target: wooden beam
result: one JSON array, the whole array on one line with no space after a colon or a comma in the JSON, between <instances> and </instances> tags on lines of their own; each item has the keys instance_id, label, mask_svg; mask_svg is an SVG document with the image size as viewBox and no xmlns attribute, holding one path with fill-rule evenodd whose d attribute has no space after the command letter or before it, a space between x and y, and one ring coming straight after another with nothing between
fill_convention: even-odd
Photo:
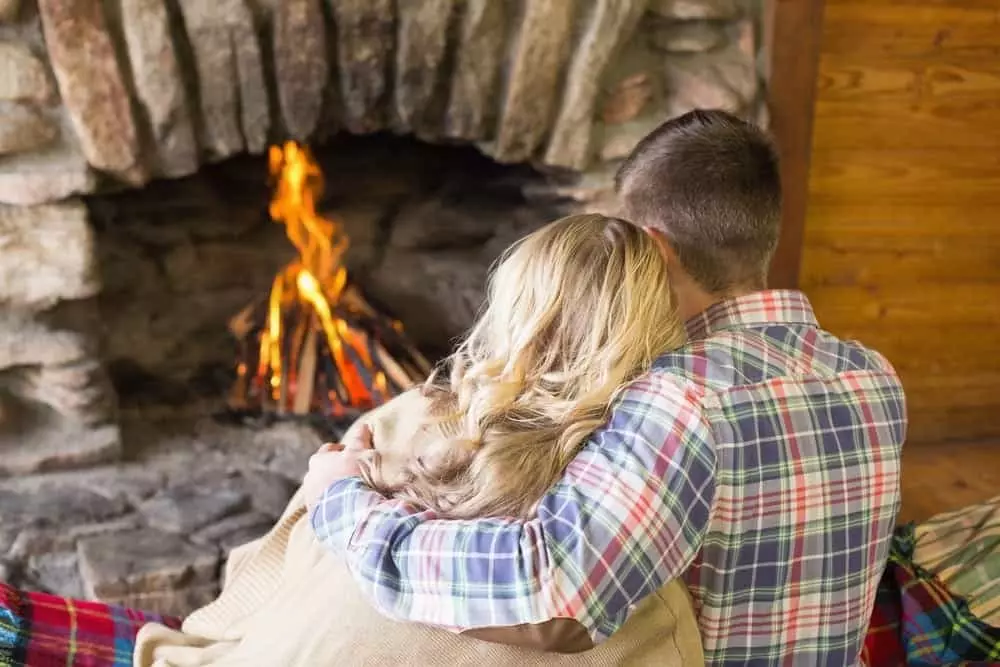
<instances>
[{"instance_id":1,"label":"wooden beam","mask_svg":"<svg viewBox=\"0 0 1000 667\"><path fill-rule=\"evenodd\" d=\"M771 130L776 140L781 160L781 174L784 194L781 236L768 283L774 288L794 288L798 286L808 196L809 172L814 106L822 31L824 0L765 0L765 8L763 32L766 55L765 69Z\"/></svg>"}]
</instances>

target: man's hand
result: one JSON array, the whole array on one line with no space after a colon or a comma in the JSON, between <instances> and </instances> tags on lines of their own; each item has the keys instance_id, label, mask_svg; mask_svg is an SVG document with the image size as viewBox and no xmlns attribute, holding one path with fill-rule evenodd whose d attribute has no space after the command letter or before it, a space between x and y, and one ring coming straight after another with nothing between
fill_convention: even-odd
<instances>
[{"instance_id":1,"label":"man's hand","mask_svg":"<svg viewBox=\"0 0 1000 667\"><path fill-rule=\"evenodd\" d=\"M343 478L359 475L359 460L368 456L367 452L373 449L371 430L368 425L363 425L359 430L357 437L343 443L326 443L310 458L308 471L303 480L303 495L307 506L311 509L330 485Z\"/></svg>"}]
</instances>

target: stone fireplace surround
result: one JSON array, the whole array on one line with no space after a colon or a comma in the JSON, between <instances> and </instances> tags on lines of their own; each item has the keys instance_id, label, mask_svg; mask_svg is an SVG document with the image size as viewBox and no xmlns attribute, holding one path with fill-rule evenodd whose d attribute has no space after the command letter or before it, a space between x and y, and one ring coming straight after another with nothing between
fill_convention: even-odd
<instances>
[{"instance_id":1,"label":"stone fireplace surround","mask_svg":"<svg viewBox=\"0 0 1000 667\"><path fill-rule=\"evenodd\" d=\"M282 507L320 438L303 424L243 425L208 420L200 406L181 414L168 389L152 402L136 388L138 380L165 388L184 386L231 351L205 343L178 367L169 334L223 340L226 333L167 319L154 326L137 305L150 297L149 248L177 283L201 300L189 312L214 312L201 323L214 322L234 298L221 261L243 261L258 236L277 248L283 231L260 221L266 191L261 154L270 143L290 138L366 156L378 176L370 197L334 195L330 204L355 241L354 267L404 320L420 344L443 346L472 319L486 267L504 245L569 205L599 205L615 165L645 133L664 119L698 107L726 108L767 123L760 68L759 5L750 0L154 0L0 0L0 477L0 569L0 579L59 593L100 598L180 614L215 596L220 559L229 547L260 534ZM454 181L411 190L387 229L370 203L403 182L422 182L419 169L443 154L385 139L349 139L374 133L408 135L426 144L469 145L498 165L530 165L505 171L476 166L478 200L453 204ZM256 252L248 288L265 285L286 256ZM414 276L455 316L420 319ZM329 175L353 171L341 156L324 165ZM455 153L455 164L476 163L469 150ZM356 195L357 180L340 188Z\"/></svg>"}]
</instances>

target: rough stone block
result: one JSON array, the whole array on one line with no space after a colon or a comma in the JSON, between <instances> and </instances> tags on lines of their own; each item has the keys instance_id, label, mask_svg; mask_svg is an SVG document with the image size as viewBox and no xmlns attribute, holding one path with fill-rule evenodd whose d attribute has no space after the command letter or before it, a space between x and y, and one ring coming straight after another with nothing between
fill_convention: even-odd
<instances>
[{"instance_id":1,"label":"rough stone block","mask_svg":"<svg viewBox=\"0 0 1000 667\"><path fill-rule=\"evenodd\" d=\"M106 23L101 3L88 0L40 0L39 7L47 47L62 99L78 136L83 153L91 165L136 185L146 182L140 163L140 150L136 126L133 118L128 94Z\"/></svg>"},{"instance_id":2,"label":"rough stone block","mask_svg":"<svg viewBox=\"0 0 1000 667\"><path fill-rule=\"evenodd\" d=\"M493 157L503 163L528 161L533 156L551 126L559 92L559 84L570 49L575 5L563 0L526 0L515 40L516 47L511 61Z\"/></svg>"},{"instance_id":3,"label":"rough stone block","mask_svg":"<svg viewBox=\"0 0 1000 667\"><path fill-rule=\"evenodd\" d=\"M59 136L59 129L57 125L34 109L21 105L0 105L0 154L12 154L35 150L52 143Z\"/></svg>"},{"instance_id":4,"label":"rough stone block","mask_svg":"<svg viewBox=\"0 0 1000 667\"><path fill-rule=\"evenodd\" d=\"M61 365L88 359L94 355L98 344L94 327L99 325L99 315L94 301L76 301L64 303L44 314L11 307L0 308L0 369L46 365Z\"/></svg>"},{"instance_id":5,"label":"rough stone block","mask_svg":"<svg viewBox=\"0 0 1000 667\"><path fill-rule=\"evenodd\" d=\"M330 0L337 29L337 46L342 100L344 105L344 123L351 132L361 134L373 132L385 127L390 81L390 65L393 61L395 13L393 0Z\"/></svg>"},{"instance_id":6,"label":"rough stone block","mask_svg":"<svg viewBox=\"0 0 1000 667\"><path fill-rule=\"evenodd\" d=\"M620 46L633 33L647 0L598 0L591 14L583 37L574 54L570 64L560 107L552 129L552 133L544 160L546 164L582 171L589 163L592 128L600 85L605 71Z\"/></svg>"},{"instance_id":7,"label":"rough stone block","mask_svg":"<svg viewBox=\"0 0 1000 667\"><path fill-rule=\"evenodd\" d=\"M9 586L16 588L21 588L30 586L30 582L26 580L24 564L19 561L4 556L0 556L0 580Z\"/></svg>"},{"instance_id":8,"label":"rough stone block","mask_svg":"<svg viewBox=\"0 0 1000 667\"><path fill-rule=\"evenodd\" d=\"M0 100L47 102L54 98L54 87L41 60L33 54L27 45L13 42L0 42ZM2 12L3 0L0 0L0 12Z\"/></svg>"},{"instance_id":9,"label":"rough stone block","mask_svg":"<svg viewBox=\"0 0 1000 667\"><path fill-rule=\"evenodd\" d=\"M72 195L92 192L98 183L96 177L77 147L68 141L64 129L63 141L41 151L4 157L0 156L0 203L28 206L62 200Z\"/></svg>"},{"instance_id":10,"label":"rough stone block","mask_svg":"<svg viewBox=\"0 0 1000 667\"><path fill-rule=\"evenodd\" d=\"M250 496L253 508L259 513L272 519L276 519L281 515L295 491L297 487L284 476L267 470L243 470L241 474L241 487L245 489Z\"/></svg>"},{"instance_id":11,"label":"rough stone block","mask_svg":"<svg viewBox=\"0 0 1000 667\"><path fill-rule=\"evenodd\" d=\"M74 478L88 488L99 494L112 497L122 496L128 499L133 505L137 505L163 488L166 482L166 473L162 470L135 464L110 466L89 470L85 473L74 473Z\"/></svg>"},{"instance_id":12,"label":"rough stone block","mask_svg":"<svg viewBox=\"0 0 1000 667\"><path fill-rule=\"evenodd\" d=\"M133 599L143 595L165 595L169 593L179 595L186 589L216 586L220 556L217 547L190 544L180 536L147 528L138 530L107 534L84 539L78 543L78 552L85 593L88 597L107 601Z\"/></svg>"},{"instance_id":13,"label":"rough stone block","mask_svg":"<svg viewBox=\"0 0 1000 667\"><path fill-rule=\"evenodd\" d=\"M0 302L8 306L20 306L41 309L46 308L61 300L85 299L99 293L99 279L95 261L94 239L85 206L79 200L61 203L29 207L0 205L0 253L3 257L0 267Z\"/></svg>"},{"instance_id":14,"label":"rough stone block","mask_svg":"<svg viewBox=\"0 0 1000 667\"><path fill-rule=\"evenodd\" d=\"M121 454L120 433L115 423L116 403L114 391L103 368L94 355L98 342L93 328L98 317L95 303L89 300L64 302L50 311L35 313L17 308L0 309L0 366L3 390L0 394L0 475L14 475L91 465L115 460Z\"/></svg>"},{"instance_id":15,"label":"rough stone block","mask_svg":"<svg viewBox=\"0 0 1000 667\"><path fill-rule=\"evenodd\" d=\"M57 518L53 519L52 526L22 529L10 550L10 554L20 558L27 557L31 558L50 553L71 551L75 554L76 544L81 539L104 533L132 530L141 527L141 521L136 514L128 514L119 518L93 523L76 524L63 521ZM108 499L115 503L114 508L121 502L121 498ZM48 499L44 491L38 496L38 500Z\"/></svg>"},{"instance_id":16,"label":"rough stone block","mask_svg":"<svg viewBox=\"0 0 1000 667\"><path fill-rule=\"evenodd\" d=\"M437 134L440 130L439 124L430 120L431 104L440 80L439 71L443 63L448 36L448 30L456 0L410 0L397 5L398 17L394 96L394 107L396 120L404 131Z\"/></svg>"},{"instance_id":17,"label":"rough stone block","mask_svg":"<svg viewBox=\"0 0 1000 667\"><path fill-rule=\"evenodd\" d=\"M79 599L84 597L84 588L82 579L80 575L77 552L73 551L58 551L36 555L28 561L28 568L31 573L32 578L42 590L55 595Z\"/></svg>"},{"instance_id":18,"label":"rough stone block","mask_svg":"<svg viewBox=\"0 0 1000 667\"><path fill-rule=\"evenodd\" d=\"M191 536L192 541L199 544L218 544L226 554L234 548L258 538L267 533L274 524L274 518L255 512L230 517L202 529Z\"/></svg>"},{"instance_id":19,"label":"rough stone block","mask_svg":"<svg viewBox=\"0 0 1000 667\"><path fill-rule=\"evenodd\" d=\"M103 367L97 359L81 359L59 364L42 364L37 366L16 368L12 372L15 376L9 379L8 386L18 398L45 407L67 423L74 423L83 428L99 428L113 419L115 411L114 393L108 384Z\"/></svg>"},{"instance_id":20,"label":"rough stone block","mask_svg":"<svg viewBox=\"0 0 1000 667\"><path fill-rule=\"evenodd\" d=\"M694 20L665 23L654 28L650 36L651 45L655 48L670 53L694 53L708 51L725 43L728 38L725 25L718 22Z\"/></svg>"},{"instance_id":21,"label":"rough stone block","mask_svg":"<svg viewBox=\"0 0 1000 667\"><path fill-rule=\"evenodd\" d=\"M665 84L669 97L668 108L670 115L676 116L698 108L722 109L731 112L738 112L755 100L757 88L757 77L755 63L736 46L732 46L708 53L688 55L675 55L665 61Z\"/></svg>"},{"instance_id":22,"label":"rough stone block","mask_svg":"<svg viewBox=\"0 0 1000 667\"><path fill-rule=\"evenodd\" d=\"M450 96L445 114L444 132L447 137L477 141L491 138L492 124L497 113L496 103L506 30L507 16L506 3L489 0L466 0L458 45L453 66Z\"/></svg>"},{"instance_id":23,"label":"rough stone block","mask_svg":"<svg viewBox=\"0 0 1000 667\"><path fill-rule=\"evenodd\" d=\"M14 543L18 536L18 530L12 527L0 525L0 554L6 554ZM0 581L4 581L4 577L0 576Z\"/></svg>"},{"instance_id":24,"label":"rough stone block","mask_svg":"<svg viewBox=\"0 0 1000 667\"><path fill-rule=\"evenodd\" d=\"M313 430L303 425L289 422L276 424L270 428L268 434L276 453L269 463L270 469L297 483L301 481L308 468L308 459L322 445L322 441Z\"/></svg>"},{"instance_id":25,"label":"rough stone block","mask_svg":"<svg viewBox=\"0 0 1000 667\"><path fill-rule=\"evenodd\" d=\"M324 93L329 77L328 54L325 20L318 0L286 0L277 5L274 26L274 48L275 76L279 103L286 128L291 137L300 141L307 141L316 129L321 116Z\"/></svg>"},{"instance_id":26,"label":"rough stone block","mask_svg":"<svg viewBox=\"0 0 1000 667\"><path fill-rule=\"evenodd\" d=\"M0 422L0 475L22 475L38 472L66 469L111 462L119 458L122 452L120 432L116 424L87 427L74 420L67 419L41 406L29 404L18 404L16 399L0 396L3 402L13 402L14 406L10 411L17 417Z\"/></svg>"},{"instance_id":27,"label":"rough stone block","mask_svg":"<svg viewBox=\"0 0 1000 667\"><path fill-rule=\"evenodd\" d=\"M173 533L188 534L213 522L239 512L246 510L250 504L250 497L245 491L233 488L219 487L207 481L198 482L170 487L142 503L139 508L149 525L160 530Z\"/></svg>"},{"instance_id":28,"label":"rough stone block","mask_svg":"<svg viewBox=\"0 0 1000 667\"><path fill-rule=\"evenodd\" d=\"M262 152L266 146L270 117L259 43L251 12L243 0L217 0L211 3L200 0L180 0L179 4L194 57L201 108L201 146L210 159L217 160L247 150L254 153Z\"/></svg>"},{"instance_id":29,"label":"rough stone block","mask_svg":"<svg viewBox=\"0 0 1000 667\"><path fill-rule=\"evenodd\" d=\"M666 18L679 20L700 19L717 19L722 20L734 18L740 14L747 0L649 0L648 10L653 13Z\"/></svg>"},{"instance_id":30,"label":"rough stone block","mask_svg":"<svg viewBox=\"0 0 1000 667\"><path fill-rule=\"evenodd\" d=\"M648 72L643 71L632 74L619 81L612 87L605 100L602 108L601 117L606 125L613 125L627 122L639 116L647 106L653 96L653 83Z\"/></svg>"},{"instance_id":31,"label":"rough stone block","mask_svg":"<svg viewBox=\"0 0 1000 667\"><path fill-rule=\"evenodd\" d=\"M0 0L0 23L13 22L17 19L21 0Z\"/></svg>"},{"instance_id":32,"label":"rough stone block","mask_svg":"<svg viewBox=\"0 0 1000 667\"><path fill-rule=\"evenodd\" d=\"M5 528L27 529L64 528L68 526L92 524L120 517L128 511L128 505L122 498L110 499L76 485L57 486L42 484L35 486L6 483L0 490L0 505L3 509L0 519L0 524ZM39 503L41 496L45 501Z\"/></svg>"},{"instance_id":33,"label":"rough stone block","mask_svg":"<svg viewBox=\"0 0 1000 667\"><path fill-rule=\"evenodd\" d=\"M164 0L121 0L121 20L138 103L144 111L155 148L156 155L151 165L154 176L173 178L195 173L199 166L197 145L188 97L170 29L170 19Z\"/></svg>"}]
</instances>

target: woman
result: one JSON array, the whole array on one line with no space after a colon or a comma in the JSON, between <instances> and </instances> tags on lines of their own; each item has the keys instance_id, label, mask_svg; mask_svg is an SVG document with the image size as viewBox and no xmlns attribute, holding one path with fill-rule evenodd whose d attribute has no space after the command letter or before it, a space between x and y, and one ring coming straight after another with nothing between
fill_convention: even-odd
<instances>
[{"instance_id":1,"label":"woman","mask_svg":"<svg viewBox=\"0 0 1000 667\"><path fill-rule=\"evenodd\" d=\"M667 269L653 238L626 222L597 215L579 215L559 220L525 238L506 254L492 278L487 309L448 363L448 374L433 376L422 389L405 393L359 420L344 439L355 440L363 427L373 430L376 447L365 459L364 478L383 492L452 517L525 515L560 474L589 433L603 422L616 393L664 352L683 343L683 328L666 294ZM309 474L276 526L263 538L234 550L227 563L224 589L217 600L188 617L179 631L151 622L139 632L133 662L135 666L192 667L207 665L556 665L702 665L700 641L689 597L681 584L675 582L642 603L617 635L594 649L567 655L591 647L589 636L573 621L454 634L436 628L396 622L379 615L365 600L342 560L324 550L312 533L305 506L326 488L321 452L312 458Z\"/></svg>"},{"instance_id":2,"label":"woman","mask_svg":"<svg viewBox=\"0 0 1000 667\"><path fill-rule=\"evenodd\" d=\"M408 436L417 447L418 457L385 462L375 451L362 469L364 479L373 488L450 518L532 515L533 505L560 476L585 439L604 422L616 393L651 365L655 357L684 343L684 328L668 295L666 266L654 239L630 223L597 215L579 215L561 219L524 238L507 251L492 277L485 311L447 363L449 376L432 375L421 391L399 398L418 412L416 434ZM311 492L324 489L331 480L317 479L315 472L305 481Z\"/></svg>"}]
</instances>

